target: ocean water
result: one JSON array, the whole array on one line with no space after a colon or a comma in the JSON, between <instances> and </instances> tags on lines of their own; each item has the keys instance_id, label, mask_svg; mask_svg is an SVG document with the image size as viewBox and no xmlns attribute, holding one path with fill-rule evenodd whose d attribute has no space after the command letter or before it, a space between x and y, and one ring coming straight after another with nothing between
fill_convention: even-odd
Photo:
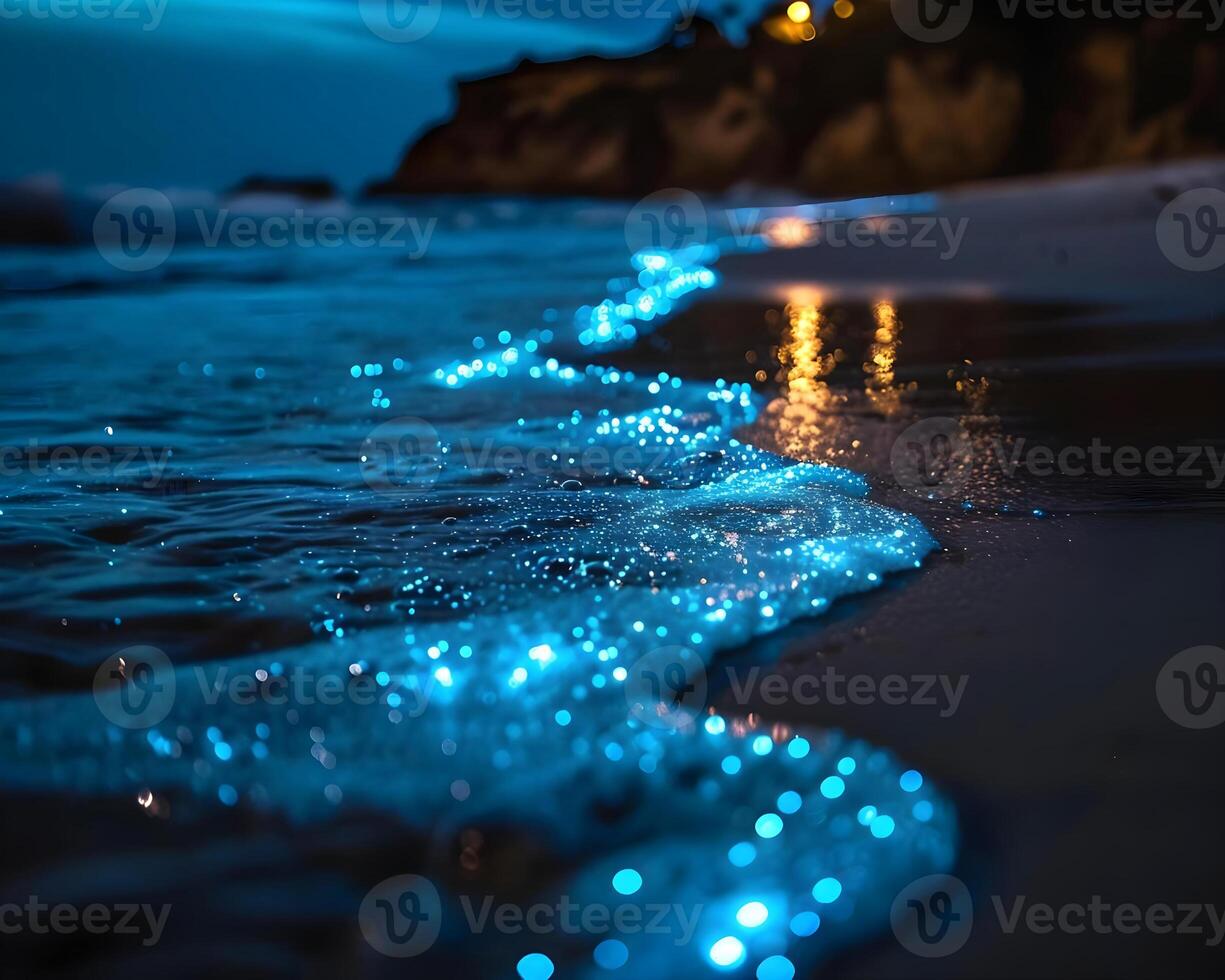
<instances>
[{"instance_id":1,"label":"ocean water","mask_svg":"<svg viewBox=\"0 0 1225 980\"><path fill-rule=\"evenodd\" d=\"M791 405L772 415L760 390L686 370L638 372L617 366L660 322L718 288L718 258L731 242L629 254L623 210L598 204L432 203L435 230L423 257L394 249L181 247L148 272L121 272L92 249L10 253L0 258L6 399L0 425L5 467L0 522L5 699L0 704L0 784L6 792L129 800L133 823L161 813L184 823L227 808L318 826L353 812L379 812L427 843L410 858L388 851L362 888L405 874L428 878L441 934L426 955L454 957L492 975L602 975L625 961L634 970L727 970L782 979L887 926L892 898L914 879L949 869L956 853L956 817L947 799L889 749L838 731L798 730L758 716L715 712L721 655L919 566L937 544L917 518L870 501L865 477L798 451L796 436L827 396L810 346L818 335L802 310L792 314ZM691 911L692 928L471 936L458 909L480 863L471 845L455 856L451 841L510 827L523 854L549 854L546 865L511 862L486 881L529 902L663 906ZM371 946L397 951L396 891L345 906Z\"/></svg>"}]
</instances>

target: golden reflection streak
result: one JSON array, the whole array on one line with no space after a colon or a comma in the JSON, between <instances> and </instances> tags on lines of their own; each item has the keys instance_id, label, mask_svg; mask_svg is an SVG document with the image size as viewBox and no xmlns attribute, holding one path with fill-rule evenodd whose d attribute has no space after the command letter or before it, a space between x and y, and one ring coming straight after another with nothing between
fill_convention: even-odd
<instances>
[{"instance_id":1,"label":"golden reflection streak","mask_svg":"<svg viewBox=\"0 0 1225 980\"><path fill-rule=\"evenodd\" d=\"M807 298L797 298L783 309L787 324L778 352L782 384L781 396L772 403L769 410L775 421L777 444L782 451L795 458L813 460L829 454L821 450L822 422L837 400L824 378L832 372L836 362L835 354L824 351L826 321L817 302Z\"/></svg>"},{"instance_id":2,"label":"golden reflection streak","mask_svg":"<svg viewBox=\"0 0 1225 980\"><path fill-rule=\"evenodd\" d=\"M899 413L901 407L901 395L904 388L895 383L895 368L902 326L896 307L890 300L884 300L874 304L873 311L876 328L868 353L868 359L863 366L865 374L865 394L875 409L889 418Z\"/></svg>"}]
</instances>

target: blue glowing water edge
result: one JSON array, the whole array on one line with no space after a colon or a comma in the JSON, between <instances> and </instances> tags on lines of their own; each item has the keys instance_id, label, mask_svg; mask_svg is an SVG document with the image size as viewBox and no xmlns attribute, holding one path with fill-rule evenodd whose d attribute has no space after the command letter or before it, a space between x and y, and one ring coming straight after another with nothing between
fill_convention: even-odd
<instances>
[{"instance_id":1,"label":"blue glowing water edge","mask_svg":"<svg viewBox=\"0 0 1225 980\"><path fill-rule=\"evenodd\" d=\"M429 840L450 840L467 827L508 826L564 859L516 902L640 908L643 916L613 927L474 937L458 902L464 890L449 854L385 872L425 875L442 894L441 946L505 957L500 973L525 977L721 973L785 980L839 949L886 928L891 900L912 879L950 869L956 850L955 811L930 781L885 750L835 731L797 729L704 709L688 723L653 724L627 691L635 665L665 647L688 650L698 668L715 666L720 654L880 584L886 575L916 569L936 544L917 519L867 500L867 481L846 469L785 459L735 438L761 407L748 386L635 373L564 356L582 351L608 358L697 292L715 286L714 248L684 254L640 253L625 293L580 311L572 333L559 327L473 343L473 355L407 371L390 364L344 365L382 419L406 409L397 386L411 373L432 389L430 410L362 442L348 494L379 510L364 532L400 536L388 558L398 624L357 629L320 599L319 641L264 656L177 667L170 713L147 731L109 724L89 694L5 702L1 709L5 781L90 793L187 791L216 806L251 806L311 821L349 805L388 812ZM312 703L218 697L215 684L243 674L260 690L291 674L339 674L377 695ZM709 702L718 701L720 670L709 671ZM582 474L567 471L581 452Z\"/></svg>"}]
</instances>

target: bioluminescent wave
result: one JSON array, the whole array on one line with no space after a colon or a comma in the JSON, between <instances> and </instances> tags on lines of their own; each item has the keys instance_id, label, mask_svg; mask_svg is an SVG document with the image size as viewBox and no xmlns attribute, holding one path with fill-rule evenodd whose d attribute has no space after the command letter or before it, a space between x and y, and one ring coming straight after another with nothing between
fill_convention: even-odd
<instances>
[{"instance_id":1,"label":"bioluminescent wave","mask_svg":"<svg viewBox=\"0 0 1225 980\"><path fill-rule=\"evenodd\" d=\"M692 292L715 285L703 254L642 253L620 298L582 309L572 336L556 325L518 336L486 330L463 354L440 344L429 361L343 364L375 414L336 423L353 458L277 499L263 484L273 566L282 569L295 603L307 601L314 639L265 654L191 663L172 655L177 667L136 677L127 660L111 662L124 683L103 693L19 698L0 704L5 783L134 796L147 808L166 794L320 820L345 807L389 812L428 841L425 860L385 866L385 875L425 875L441 894L441 947L461 951L480 941L482 962L529 978L695 970L732 971L780 980L886 925L892 897L914 878L948 869L955 855L955 814L929 782L885 751L838 732L802 730L717 707L722 694L718 655L919 565L935 542L916 519L867 500L867 481L848 470L777 456L736 439L762 407L748 386L659 374L643 377L604 363ZM451 844L468 832L500 828L512 832L517 902L671 910L654 930L631 916L604 927L471 935L460 900L470 891ZM186 449L174 457L183 474L209 469L234 508L243 508L238 464ZM213 569L205 573L236 604L273 606L279 589ZM197 555L224 532L226 508L214 506L211 526L196 520ZM146 728L121 723L134 698L166 709ZM311 507L328 517L328 532L314 528ZM128 509L151 506L132 487ZM316 681L340 678L326 697Z\"/></svg>"}]
</instances>

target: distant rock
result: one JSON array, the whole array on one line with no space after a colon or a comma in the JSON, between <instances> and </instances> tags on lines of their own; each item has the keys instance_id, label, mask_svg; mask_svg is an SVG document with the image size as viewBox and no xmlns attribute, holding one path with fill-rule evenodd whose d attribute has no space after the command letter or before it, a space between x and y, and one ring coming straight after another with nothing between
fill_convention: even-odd
<instances>
[{"instance_id":1,"label":"distant rock","mask_svg":"<svg viewBox=\"0 0 1225 980\"><path fill-rule=\"evenodd\" d=\"M456 114L410 147L393 175L366 188L370 195L472 192L635 197L669 186L717 193L737 184L786 187L817 195L850 195L923 189L968 180L1181 157L1221 151L1225 128L1225 42L1186 23L1149 19L1103 22L1002 20L994 9L980 12L960 38L938 45L915 42L895 27L887 3L864 1L849 19L828 18L804 43L778 13L769 15L739 48L702 20L637 57L611 60L592 56L544 65L526 61L505 75L459 83Z\"/></svg>"},{"instance_id":2,"label":"distant rock","mask_svg":"<svg viewBox=\"0 0 1225 980\"><path fill-rule=\"evenodd\" d=\"M54 177L36 177L17 182L0 184L0 245L62 245L71 242L74 237L68 209L60 182Z\"/></svg>"},{"instance_id":3,"label":"distant rock","mask_svg":"<svg viewBox=\"0 0 1225 980\"><path fill-rule=\"evenodd\" d=\"M318 177L296 178L257 175L248 177L229 192L230 196L268 195L280 197L292 197L307 201L331 201L340 196L334 184L329 179Z\"/></svg>"}]
</instances>

